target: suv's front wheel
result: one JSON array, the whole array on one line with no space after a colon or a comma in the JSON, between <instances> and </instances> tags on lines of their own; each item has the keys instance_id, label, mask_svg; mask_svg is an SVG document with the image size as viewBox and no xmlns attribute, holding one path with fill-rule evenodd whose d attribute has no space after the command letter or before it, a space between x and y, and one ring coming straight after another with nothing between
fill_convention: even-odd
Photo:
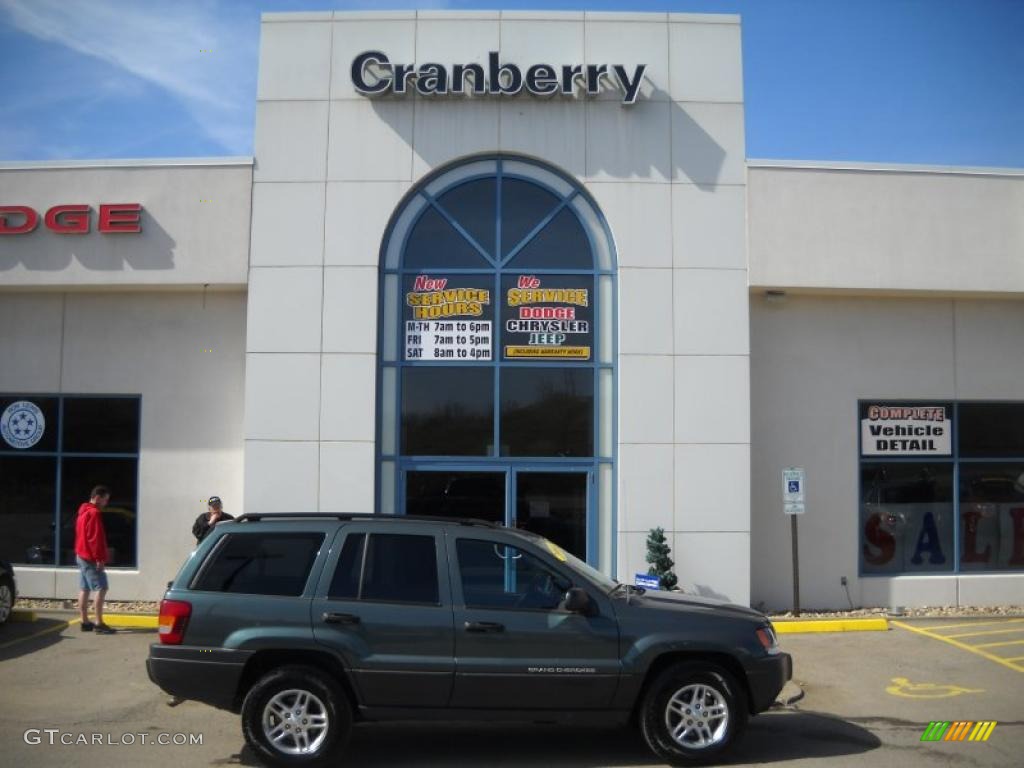
<instances>
[{"instance_id":1,"label":"suv's front wheel","mask_svg":"<svg viewBox=\"0 0 1024 768\"><path fill-rule=\"evenodd\" d=\"M747 721L747 707L744 693L733 677L723 669L710 663L695 661L675 664L661 673L649 687L642 703L639 717L642 734L649 747L660 757L673 764L693 764L707 762L720 756L736 739Z\"/></svg>"},{"instance_id":2,"label":"suv's front wheel","mask_svg":"<svg viewBox=\"0 0 1024 768\"><path fill-rule=\"evenodd\" d=\"M352 709L347 697L339 686L318 670L302 666L285 666L269 672L251 688L244 701L241 715L243 731L246 741L264 763L281 767L329 765L337 763L350 734L352 721Z\"/></svg>"}]
</instances>

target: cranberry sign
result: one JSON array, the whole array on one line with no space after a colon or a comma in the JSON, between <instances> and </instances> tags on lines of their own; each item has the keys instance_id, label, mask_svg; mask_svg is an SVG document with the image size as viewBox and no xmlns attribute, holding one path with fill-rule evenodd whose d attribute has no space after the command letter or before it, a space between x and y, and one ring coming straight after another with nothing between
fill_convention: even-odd
<instances>
[{"instance_id":1,"label":"cranberry sign","mask_svg":"<svg viewBox=\"0 0 1024 768\"><path fill-rule=\"evenodd\" d=\"M82 235L90 233L93 217L91 205L83 204L63 204L50 207L42 216L33 207L21 205L0 205L0 236L29 234L38 229L41 218L44 228L58 234ZM96 217L96 230L102 234L141 233L141 203L103 203L98 206Z\"/></svg>"}]
</instances>

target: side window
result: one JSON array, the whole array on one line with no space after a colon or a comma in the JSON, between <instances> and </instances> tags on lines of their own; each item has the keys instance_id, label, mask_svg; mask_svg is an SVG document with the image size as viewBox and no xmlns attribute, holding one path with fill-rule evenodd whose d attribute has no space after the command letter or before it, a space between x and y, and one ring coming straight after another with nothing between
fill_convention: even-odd
<instances>
[{"instance_id":1,"label":"side window","mask_svg":"<svg viewBox=\"0 0 1024 768\"><path fill-rule=\"evenodd\" d=\"M202 591L288 596L301 595L324 538L323 533L241 533L228 535L224 543L216 548L209 563L204 567L191 588Z\"/></svg>"},{"instance_id":2,"label":"side window","mask_svg":"<svg viewBox=\"0 0 1024 768\"><path fill-rule=\"evenodd\" d=\"M495 609L517 609L550 610L558 607L571 584L546 566L534 556L515 547L482 540L459 539L456 546L463 596L467 607Z\"/></svg>"},{"instance_id":3,"label":"side window","mask_svg":"<svg viewBox=\"0 0 1024 768\"><path fill-rule=\"evenodd\" d=\"M329 594L330 598L410 603L439 604L439 589L435 537L425 535L385 534L371 534L367 544L364 534L354 534L346 538L331 584Z\"/></svg>"},{"instance_id":4,"label":"side window","mask_svg":"<svg viewBox=\"0 0 1024 768\"><path fill-rule=\"evenodd\" d=\"M329 597L337 599L357 599L358 593L366 534L347 534L329 590Z\"/></svg>"}]
</instances>

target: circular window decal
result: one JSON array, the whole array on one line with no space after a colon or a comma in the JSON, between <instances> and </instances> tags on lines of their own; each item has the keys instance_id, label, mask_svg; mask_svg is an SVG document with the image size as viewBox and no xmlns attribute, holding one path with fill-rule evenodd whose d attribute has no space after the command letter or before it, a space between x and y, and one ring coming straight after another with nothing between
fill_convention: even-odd
<instances>
[{"instance_id":1,"label":"circular window decal","mask_svg":"<svg viewBox=\"0 0 1024 768\"><path fill-rule=\"evenodd\" d=\"M0 417L0 433L7 444L16 449L27 449L39 442L45 432L45 418L41 410L34 403L27 401L16 401L8 406Z\"/></svg>"}]
</instances>

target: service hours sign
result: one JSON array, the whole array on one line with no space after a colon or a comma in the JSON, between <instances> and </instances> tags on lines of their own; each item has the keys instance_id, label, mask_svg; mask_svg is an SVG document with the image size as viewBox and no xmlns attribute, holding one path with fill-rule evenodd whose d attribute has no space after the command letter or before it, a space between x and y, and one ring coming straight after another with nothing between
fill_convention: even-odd
<instances>
[{"instance_id":1,"label":"service hours sign","mask_svg":"<svg viewBox=\"0 0 1024 768\"><path fill-rule=\"evenodd\" d=\"M404 287L405 305L404 309L405 361L452 362L490 361L492 357L492 341L493 309L489 277L474 275L458 275L439 277L423 274L406 278Z\"/></svg>"}]
</instances>

